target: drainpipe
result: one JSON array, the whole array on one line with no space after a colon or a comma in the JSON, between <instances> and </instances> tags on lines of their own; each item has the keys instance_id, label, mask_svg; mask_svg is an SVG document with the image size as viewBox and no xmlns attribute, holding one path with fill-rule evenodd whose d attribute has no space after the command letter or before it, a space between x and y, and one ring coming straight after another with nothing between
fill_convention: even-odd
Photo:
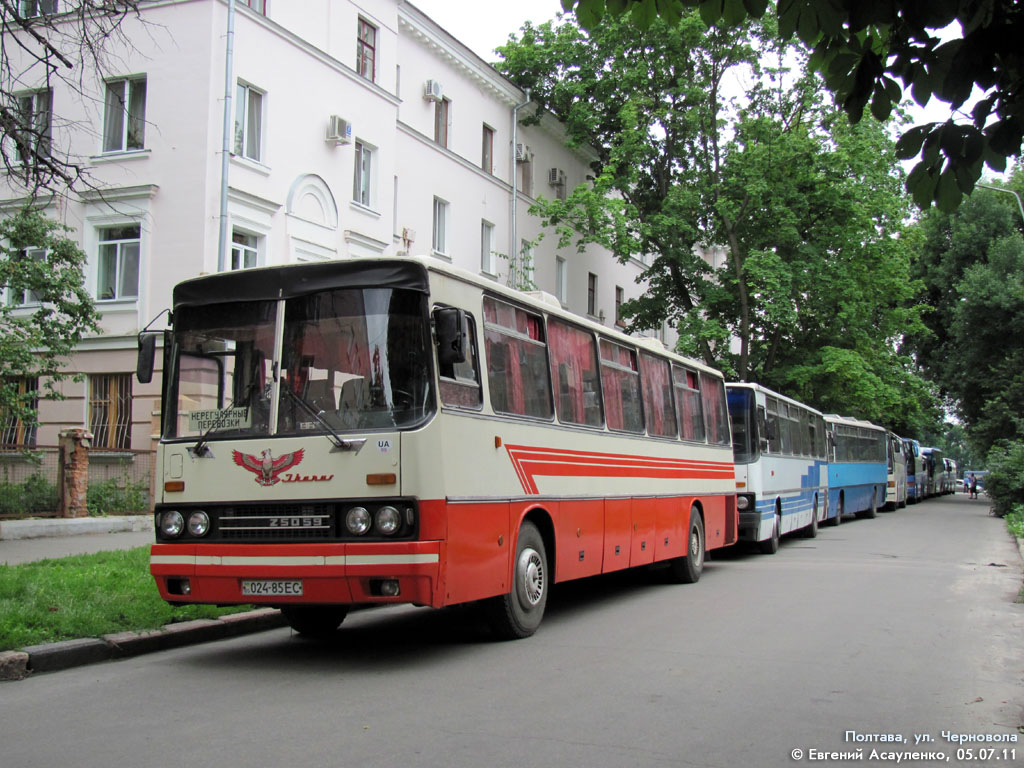
<instances>
[{"instance_id":1,"label":"drainpipe","mask_svg":"<svg viewBox=\"0 0 1024 768\"><path fill-rule=\"evenodd\" d=\"M220 215L217 272L226 272L228 241L228 192L230 155L233 145L233 123L232 98L234 93L233 72L233 54L235 7L235 0L228 0L225 73L224 111L220 200Z\"/></svg>"},{"instance_id":2,"label":"drainpipe","mask_svg":"<svg viewBox=\"0 0 1024 768\"><path fill-rule=\"evenodd\" d=\"M506 282L510 287L519 288L517 284L520 257L518 251L517 219L518 185L518 163L516 157L516 153L518 129L518 111L530 103L530 89L525 89L525 101L513 107L513 118L511 151L512 155L512 192L510 221L511 225L511 236L509 266L509 274Z\"/></svg>"}]
</instances>

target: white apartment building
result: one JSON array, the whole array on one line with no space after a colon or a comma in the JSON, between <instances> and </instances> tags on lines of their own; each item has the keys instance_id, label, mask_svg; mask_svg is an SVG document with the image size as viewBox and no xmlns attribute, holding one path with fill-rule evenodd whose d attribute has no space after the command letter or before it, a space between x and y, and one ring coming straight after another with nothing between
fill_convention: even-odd
<instances>
[{"instance_id":1,"label":"white apartment building","mask_svg":"<svg viewBox=\"0 0 1024 768\"><path fill-rule=\"evenodd\" d=\"M83 342L68 366L85 378L63 383L65 401L40 403L39 445L54 445L60 429L86 425L95 435L94 446L115 450L150 448L160 379L146 386L134 380L137 333L170 304L173 284L199 274L304 261L426 254L506 283L511 268L508 255L526 247L529 263L519 265L525 278L575 312L614 325L618 304L641 293L642 262L619 263L600 248L558 250L554 231L545 232L528 210L537 197L558 195L585 181L589 157L564 147L562 127L549 117L537 125L515 127L516 107L527 103L526 95L410 3L399 0L237 0L230 37L228 0L153 0L124 25L131 46L108 53L106 73L84 77L84 96L70 89L44 93L30 69L23 78L25 101L51 122L54 151L65 148L89 168L95 188L52 200L46 214L71 226L89 258L87 280L102 315L102 333ZM232 93L225 217L221 216L226 81ZM0 178L0 213L17 209L24 194ZM18 426L7 424L1 442L13 442Z\"/></svg>"}]
</instances>

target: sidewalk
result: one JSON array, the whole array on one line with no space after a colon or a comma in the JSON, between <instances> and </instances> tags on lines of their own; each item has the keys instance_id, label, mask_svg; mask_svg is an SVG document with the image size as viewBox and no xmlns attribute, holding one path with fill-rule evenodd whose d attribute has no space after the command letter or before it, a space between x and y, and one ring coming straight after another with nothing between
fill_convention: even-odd
<instances>
[{"instance_id":1,"label":"sidewalk","mask_svg":"<svg viewBox=\"0 0 1024 768\"><path fill-rule=\"evenodd\" d=\"M15 651L0 651L0 681L23 679L33 673L56 671L86 664L131 656L281 627L286 625L278 610L259 609L212 620L200 620L177 623L146 632L129 632L28 647ZM118 517L0 521L0 566L64 557L71 555L140 547L153 543L152 516L143 515Z\"/></svg>"}]
</instances>

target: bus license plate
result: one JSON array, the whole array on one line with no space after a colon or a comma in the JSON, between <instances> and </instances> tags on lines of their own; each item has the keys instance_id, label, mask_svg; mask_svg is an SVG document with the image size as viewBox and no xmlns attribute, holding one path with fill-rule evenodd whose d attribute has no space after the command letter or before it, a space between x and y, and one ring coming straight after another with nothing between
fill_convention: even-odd
<instances>
[{"instance_id":1,"label":"bus license plate","mask_svg":"<svg viewBox=\"0 0 1024 768\"><path fill-rule=\"evenodd\" d=\"M243 596L267 596L271 597L288 596L303 596L303 584L301 580L242 580L241 585L241 592Z\"/></svg>"}]
</instances>

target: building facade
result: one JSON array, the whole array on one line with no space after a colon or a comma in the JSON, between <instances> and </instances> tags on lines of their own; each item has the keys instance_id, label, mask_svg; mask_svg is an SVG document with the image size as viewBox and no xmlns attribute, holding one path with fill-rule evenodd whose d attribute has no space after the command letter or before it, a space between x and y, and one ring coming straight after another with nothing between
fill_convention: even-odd
<instances>
[{"instance_id":1,"label":"building facade","mask_svg":"<svg viewBox=\"0 0 1024 768\"><path fill-rule=\"evenodd\" d=\"M106 56L106 72L84 77L82 92L33 83L31 68L23 78L25 103L51 124L52 144L88 167L91 185L50 202L46 214L72 227L88 257L87 282L102 316L102 333L83 341L68 367L83 379L63 382L64 401L40 403L39 445L54 445L60 429L84 425L94 433L96 447L118 450L150 448L158 406L159 376L146 386L134 380L137 333L170 305L173 284L204 273L306 261L426 254L508 284L551 292L568 309L612 326L620 303L641 293L642 261L620 263L600 247L557 249L557 237L528 212L536 198L561 195L587 179L589 156L564 147L562 127L550 117L530 126L517 125L516 116L528 96L409 3L398 0L237 0L232 17L227 0L153 0L123 26L128 44ZM0 180L0 213L18 209L24 193ZM5 302L30 304L31 296L4 296ZM5 436L17 434L17 425L5 425ZM229 115L225 118L226 91L231 95Z\"/></svg>"}]
</instances>

